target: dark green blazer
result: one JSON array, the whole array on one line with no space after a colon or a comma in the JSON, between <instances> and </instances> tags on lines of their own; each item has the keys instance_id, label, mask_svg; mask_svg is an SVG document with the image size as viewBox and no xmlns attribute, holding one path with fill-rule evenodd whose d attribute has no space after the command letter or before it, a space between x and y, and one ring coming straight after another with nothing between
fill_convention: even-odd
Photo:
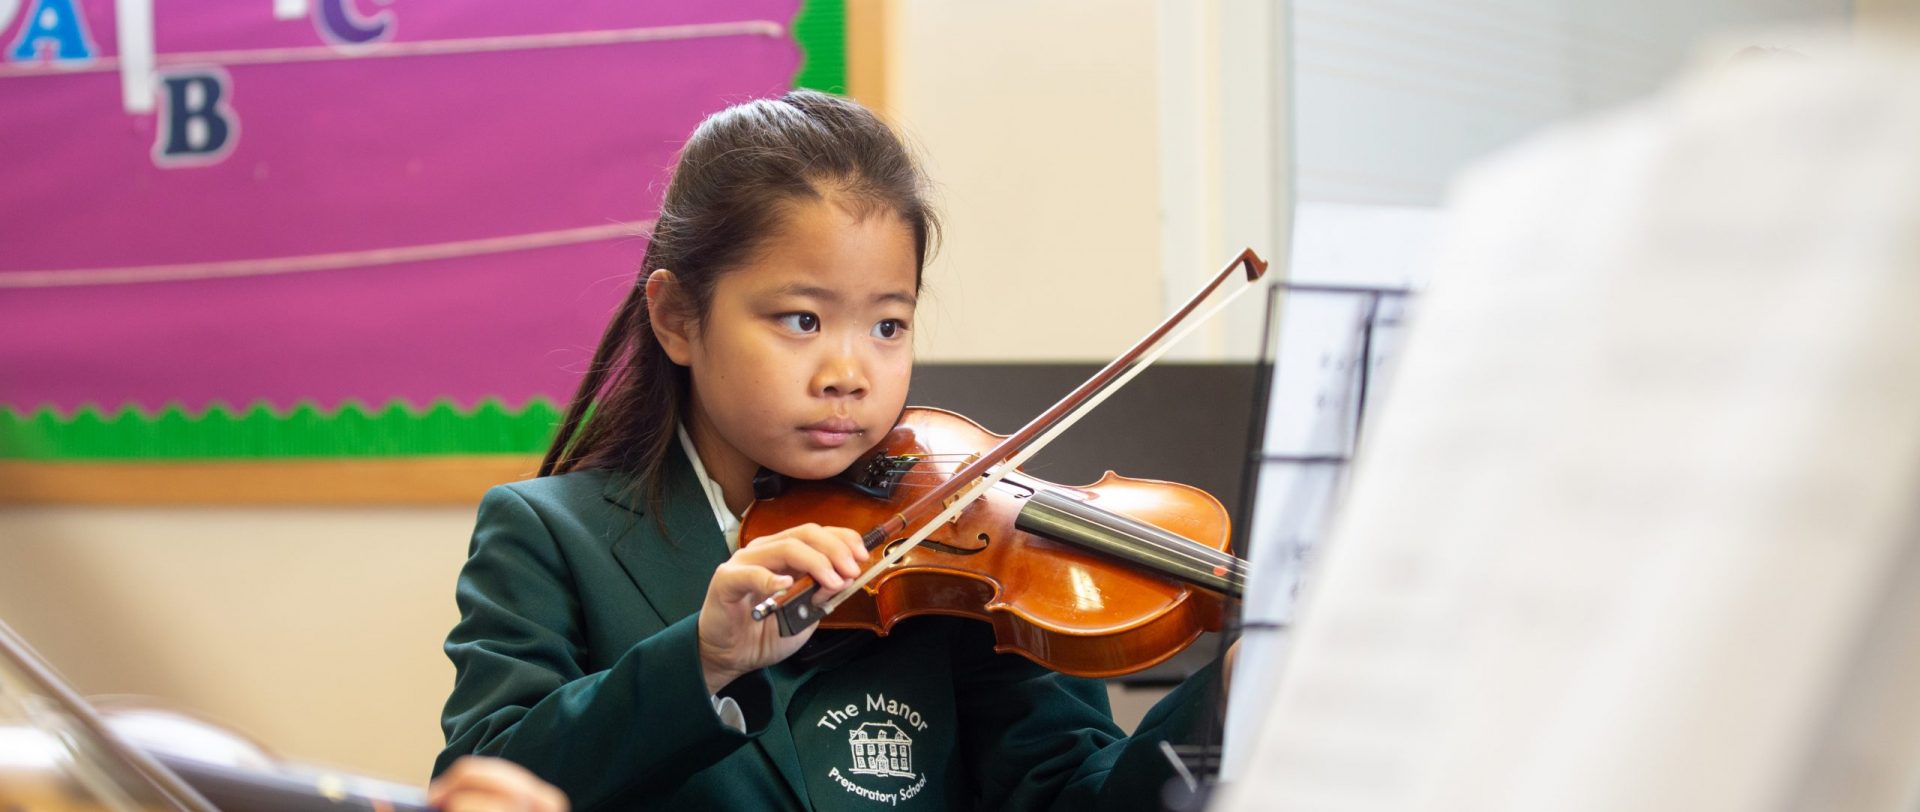
<instances>
[{"instance_id":1,"label":"dark green blazer","mask_svg":"<svg viewBox=\"0 0 1920 812\"><path fill-rule=\"evenodd\" d=\"M743 734L721 724L712 707L697 657L697 617L711 573L727 556L726 545L688 463L675 448L663 515L631 508L631 480L602 471L579 472L496 487L486 493L456 595L462 616L444 645L458 672L441 720L448 742L434 766L436 776L460 755L472 753L509 757L567 792L576 809L1154 809L1170 768L1159 749L1160 740L1188 741L1212 712L1210 667L1156 706L1131 739L1114 726L1102 683L1052 673L1016 655L994 653L989 623L931 616L903 621L884 639L865 635L851 653L800 665L793 660L743 677L722 691L742 705L749 729Z\"/></svg>"}]
</instances>

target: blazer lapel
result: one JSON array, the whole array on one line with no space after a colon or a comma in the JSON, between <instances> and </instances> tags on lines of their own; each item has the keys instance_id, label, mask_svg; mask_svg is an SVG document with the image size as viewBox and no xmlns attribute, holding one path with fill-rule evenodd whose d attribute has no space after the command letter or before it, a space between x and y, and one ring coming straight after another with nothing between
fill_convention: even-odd
<instances>
[{"instance_id":1,"label":"blazer lapel","mask_svg":"<svg viewBox=\"0 0 1920 812\"><path fill-rule=\"evenodd\" d=\"M677 448L673 448L666 468L667 486L661 515L655 517L629 477L609 477L602 494L606 500L631 512L631 520L611 551L663 623L668 626L699 610L715 568L729 557L725 542L691 468Z\"/></svg>"},{"instance_id":2,"label":"blazer lapel","mask_svg":"<svg viewBox=\"0 0 1920 812\"><path fill-rule=\"evenodd\" d=\"M667 487L660 520L656 520L642 497L636 497L631 477L610 477L601 494L607 501L630 512L633 520L612 546L612 553L665 626L696 613L703 605L707 587L715 569L729 557L726 544L690 464L676 444L671 447L666 471ZM773 712L779 718L753 741L781 774L804 806L811 808L795 744L784 723L796 680L779 667L767 669L774 686ZM660 533L663 519L668 534Z\"/></svg>"}]
</instances>

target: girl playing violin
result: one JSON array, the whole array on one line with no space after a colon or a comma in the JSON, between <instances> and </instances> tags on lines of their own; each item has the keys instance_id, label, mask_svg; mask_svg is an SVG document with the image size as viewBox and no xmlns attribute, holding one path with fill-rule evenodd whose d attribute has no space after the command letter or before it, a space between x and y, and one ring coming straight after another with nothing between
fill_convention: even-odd
<instances>
[{"instance_id":1,"label":"girl playing violin","mask_svg":"<svg viewBox=\"0 0 1920 812\"><path fill-rule=\"evenodd\" d=\"M1157 808L1161 785L1173 773L1160 742L1190 740L1214 712L1209 667L1160 702L1130 738L1113 724L1102 683L1053 673L1018 656L995 653L990 625L948 617L919 617L822 656L794 656L814 633L780 637L776 623L752 620L751 606L805 574L820 584L820 602L847 588L869 557L855 529L802 525L741 544L738 517L754 499L754 478L762 468L796 479L823 479L839 474L886 435L905 404L913 360L911 336L925 261L937 230L923 175L895 134L863 107L835 96L797 91L725 109L699 125L682 150L646 253L644 274L609 325L537 479L494 488L485 496L457 595L462 616L444 646L458 673L441 722L448 738L436 774L465 754L502 755L562 788L580 809Z\"/></svg>"}]
</instances>

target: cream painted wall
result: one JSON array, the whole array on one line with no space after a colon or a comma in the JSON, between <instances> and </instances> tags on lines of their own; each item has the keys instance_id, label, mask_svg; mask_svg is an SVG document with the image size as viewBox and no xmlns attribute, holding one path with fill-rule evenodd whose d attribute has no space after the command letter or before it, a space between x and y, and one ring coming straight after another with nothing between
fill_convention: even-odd
<instances>
[{"instance_id":1,"label":"cream painted wall","mask_svg":"<svg viewBox=\"0 0 1920 812\"><path fill-rule=\"evenodd\" d=\"M929 288L920 312L919 357L932 361L1106 361L1148 332L1161 317L1156 69L1156 9L1153 0L974 0L970 2L898 2L892 6L892 80L888 102L892 120L917 141L938 188L947 241L926 274Z\"/></svg>"},{"instance_id":2,"label":"cream painted wall","mask_svg":"<svg viewBox=\"0 0 1920 812\"><path fill-rule=\"evenodd\" d=\"M86 695L125 693L151 696L253 735L283 754L422 783L441 744L437 711L451 685L452 670L438 646L456 618L453 585L472 528L473 508L267 509L40 508L0 510L0 616Z\"/></svg>"}]
</instances>

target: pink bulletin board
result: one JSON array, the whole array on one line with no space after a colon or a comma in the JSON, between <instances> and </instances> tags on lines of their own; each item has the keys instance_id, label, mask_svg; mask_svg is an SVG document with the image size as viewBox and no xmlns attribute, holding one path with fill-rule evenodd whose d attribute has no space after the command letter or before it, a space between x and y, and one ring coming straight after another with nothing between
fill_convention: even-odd
<instances>
[{"instance_id":1,"label":"pink bulletin board","mask_svg":"<svg viewBox=\"0 0 1920 812\"><path fill-rule=\"evenodd\" d=\"M123 465L405 460L439 456L538 455L610 315L634 277L676 147L702 117L733 102L781 94L798 83L835 90L845 81L840 3L761 0L428 3L405 0L206 0L178 5L87 0L0 0L0 236L0 462L12 478L60 464Z\"/></svg>"}]
</instances>

